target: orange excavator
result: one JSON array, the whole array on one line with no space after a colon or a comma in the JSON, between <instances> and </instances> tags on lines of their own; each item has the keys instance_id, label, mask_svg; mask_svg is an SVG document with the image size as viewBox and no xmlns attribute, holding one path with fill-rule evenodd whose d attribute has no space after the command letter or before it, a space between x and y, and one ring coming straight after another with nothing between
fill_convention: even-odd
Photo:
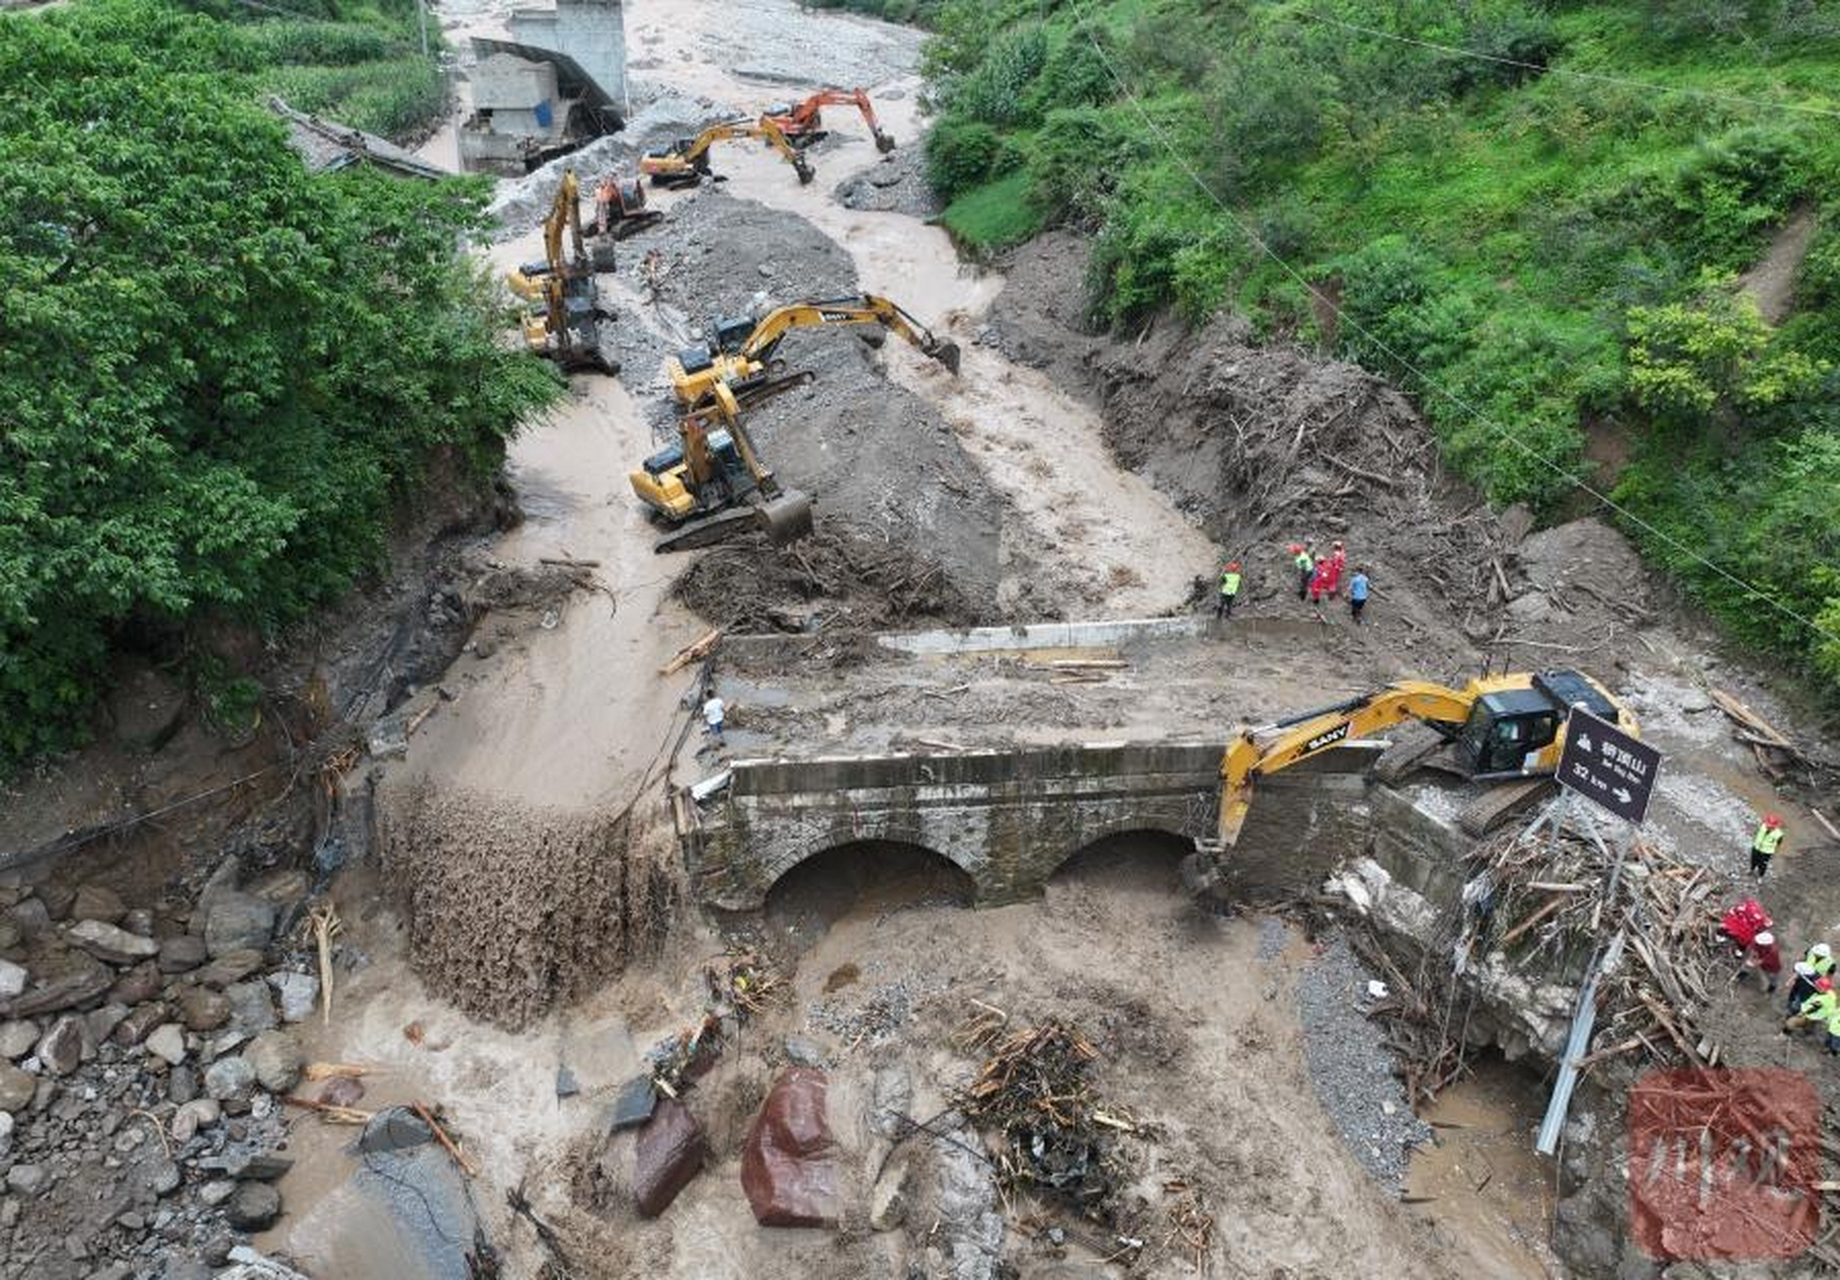
<instances>
[{"instance_id":1,"label":"orange excavator","mask_svg":"<svg viewBox=\"0 0 1840 1280\"><path fill-rule=\"evenodd\" d=\"M856 105L871 133L878 151L885 154L892 151L896 144L894 138L880 127L868 94L860 88L848 90L833 87L820 90L801 102L777 104L769 108L766 114L795 146L805 147L825 136L822 120L822 107L834 105Z\"/></svg>"},{"instance_id":2,"label":"orange excavator","mask_svg":"<svg viewBox=\"0 0 1840 1280\"><path fill-rule=\"evenodd\" d=\"M595 195L595 216L586 233L591 236L624 239L664 219L664 211L648 207L643 186L638 177L625 178L611 173L597 185Z\"/></svg>"}]
</instances>

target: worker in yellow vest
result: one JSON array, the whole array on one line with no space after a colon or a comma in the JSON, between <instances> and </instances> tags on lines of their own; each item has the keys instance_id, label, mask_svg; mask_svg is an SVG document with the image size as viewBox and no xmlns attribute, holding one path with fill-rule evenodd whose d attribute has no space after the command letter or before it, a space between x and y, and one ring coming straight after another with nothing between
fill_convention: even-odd
<instances>
[{"instance_id":1,"label":"worker in yellow vest","mask_svg":"<svg viewBox=\"0 0 1840 1280\"><path fill-rule=\"evenodd\" d=\"M1751 848L1751 871L1761 881L1766 875L1773 857L1780 847L1784 836L1783 822L1780 816L1771 814L1764 817L1754 836Z\"/></svg>"},{"instance_id":2,"label":"worker in yellow vest","mask_svg":"<svg viewBox=\"0 0 1840 1280\"><path fill-rule=\"evenodd\" d=\"M1836 1013L1840 1011L1840 997L1836 996L1832 979L1823 976L1814 982L1814 993L1803 1001L1797 1013L1786 1020L1783 1028L1784 1034L1791 1034L1810 1024L1816 1025L1825 1031Z\"/></svg>"},{"instance_id":3,"label":"worker in yellow vest","mask_svg":"<svg viewBox=\"0 0 1840 1280\"><path fill-rule=\"evenodd\" d=\"M1830 946L1823 942L1812 945L1808 950L1803 960L1793 966L1794 977L1786 1005L1786 1012L1794 1013L1800 1003L1813 993L1817 979L1831 976L1836 965Z\"/></svg>"},{"instance_id":4,"label":"worker in yellow vest","mask_svg":"<svg viewBox=\"0 0 1840 1280\"><path fill-rule=\"evenodd\" d=\"M1299 600L1308 600L1309 590L1315 567L1315 559L1304 544L1291 544L1289 548L1294 558L1293 563L1299 574Z\"/></svg>"},{"instance_id":5,"label":"worker in yellow vest","mask_svg":"<svg viewBox=\"0 0 1840 1280\"><path fill-rule=\"evenodd\" d=\"M1241 566L1239 562L1235 561L1226 564L1221 573L1216 613L1216 618L1229 619L1242 581Z\"/></svg>"}]
</instances>

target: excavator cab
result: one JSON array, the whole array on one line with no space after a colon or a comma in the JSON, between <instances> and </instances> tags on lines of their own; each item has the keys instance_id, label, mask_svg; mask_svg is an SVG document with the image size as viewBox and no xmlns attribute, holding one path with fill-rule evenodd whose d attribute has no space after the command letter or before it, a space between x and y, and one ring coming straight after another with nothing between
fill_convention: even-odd
<instances>
[{"instance_id":1,"label":"excavator cab","mask_svg":"<svg viewBox=\"0 0 1840 1280\"><path fill-rule=\"evenodd\" d=\"M715 349L721 353L730 354L738 353L747 343L759 322L756 316L740 316L715 320L712 326L712 333Z\"/></svg>"},{"instance_id":2,"label":"excavator cab","mask_svg":"<svg viewBox=\"0 0 1840 1280\"><path fill-rule=\"evenodd\" d=\"M1475 702L1471 714L1452 745L1464 772L1473 778L1497 774L1517 774L1535 763L1540 752L1554 741L1563 718L1544 693L1532 688L1484 695Z\"/></svg>"}]
</instances>

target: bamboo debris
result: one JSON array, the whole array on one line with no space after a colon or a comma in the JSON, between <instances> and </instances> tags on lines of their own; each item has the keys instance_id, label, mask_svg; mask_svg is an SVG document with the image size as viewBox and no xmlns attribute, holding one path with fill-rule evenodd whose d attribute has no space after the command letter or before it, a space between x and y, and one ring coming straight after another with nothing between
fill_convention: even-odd
<instances>
[{"instance_id":1,"label":"bamboo debris","mask_svg":"<svg viewBox=\"0 0 1840 1280\"><path fill-rule=\"evenodd\" d=\"M1793 741L1741 700L1721 689L1708 686L1708 692L1714 703L1731 721L1733 737L1750 748L1762 772L1771 777L1779 777L1785 765L1807 766L1810 762Z\"/></svg>"},{"instance_id":2,"label":"bamboo debris","mask_svg":"<svg viewBox=\"0 0 1840 1280\"><path fill-rule=\"evenodd\" d=\"M707 656L715 647L722 637L722 629L713 627L696 640L681 650L660 669L660 675L670 675Z\"/></svg>"},{"instance_id":3,"label":"bamboo debris","mask_svg":"<svg viewBox=\"0 0 1840 1280\"><path fill-rule=\"evenodd\" d=\"M1470 955L1504 951L1517 969L1579 980L1606 937L1622 928L1630 939L1624 963L1600 982L1598 1028L1586 1065L1640 1051L1655 1060L1704 1065L1722 1056L1722 1047L1698 1025L1715 992L1726 985L1736 964L1720 940L1718 907L1728 887L1709 869L1684 862L1640 837L1630 845L1620 872L1614 871L1615 849L1564 825L1556 833L1541 824L1530 831L1514 831L1475 847L1469 858L1491 886L1482 911L1468 918L1463 943ZM1497 937L1497 922L1520 922Z\"/></svg>"}]
</instances>

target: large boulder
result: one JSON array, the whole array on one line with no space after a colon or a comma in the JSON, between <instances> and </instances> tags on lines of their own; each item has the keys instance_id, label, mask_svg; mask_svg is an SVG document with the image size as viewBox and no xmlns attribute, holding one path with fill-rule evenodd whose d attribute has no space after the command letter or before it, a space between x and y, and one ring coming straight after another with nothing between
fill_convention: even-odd
<instances>
[{"instance_id":1,"label":"large boulder","mask_svg":"<svg viewBox=\"0 0 1840 1280\"><path fill-rule=\"evenodd\" d=\"M679 1101L664 1097L657 1104L652 1114L636 1134L634 1190L638 1213L648 1218L660 1215L702 1167L707 1154L707 1143L701 1125Z\"/></svg>"},{"instance_id":2,"label":"large boulder","mask_svg":"<svg viewBox=\"0 0 1840 1280\"><path fill-rule=\"evenodd\" d=\"M276 910L272 903L250 894L228 891L215 895L205 913L203 935L208 953L214 958L245 950L262 951L269 942L275 922Z\"/></svg>"},{"instance_id":3,"label":"large boulder","mask_svg":"<svg viewBox=\"0 0 1840 1280\"><path fill-rule=\"evenodd\" d=\"M129 969L120 976L108 990L108 1001L132 1007L153 999L163 988L164 982L161 972L155 963L143 963Z\"/></svg>"},{"instance_id":4,"label":"large boulder","mask_svg":"<svg viewBox=\"0 0 1840 1280\"><path fill-rule=\"evenodd\" d=\"M202 986L186 987L179 995L178 1000L180 1014L187 1028L198 1033L216 1030L229 1022L233 1011L232 1000L224 993Z\"/></svg>"},{"instance_id":5,"label":"large boulder","mask_svg":"<svg viewBox=\"0 0 1840 1280\"><path fill-rule=\"evenodd\" d=\"M60 1011L85 1003L107 991L113 981L113 971L87 956L71 956L73 963L63 975L41 987L29 991L5 1003L4 1013L9 1017L22 1019Z\"/></svg>"},{"instance_id":6,"label":"large boulder","mask_svg":"<svg viewBox=\"0 0 1840 1280\"><path fill-rule=\"evenodd\" d=\"M204 939L192 934L180 934L161 940L158 961L159 970L166 974L176 974L190 971L203 964L208 957Z\"/></svg>"},{"instance_id":7,"label":"large boulder","mask_svg":"<svg viewBox=\"0 0 1840 1280\"><path fill-rule=\"evenodd\" d=\"M8 960L0 959L0 1000L10 1000L22 994L26 988L29 977L28 971L22 966Z\"/></svg>"},{"instance_id":8,"label":"large boulder","mask_svg":"<svg viewBox=\"0 0 1840 1280\"><path fill-rule=\"evenodd\" d=\"M814 1068L794 1066L784 1072L768 1094L747 1136L742 1155L741 1182L757 1221L764 1226L826 1226L835 1224L838 1214L836 1146L827 1121L827 1082L824 1073Z\"/></svg>"},{"instance_id":9,"label":"large boulder","mask_svg":"<svg viewBox=\"0 0 1840 1280\"><path fill-rule=\"evenodd\" d=\"M115 925L92 919L85 919L71 926L66 932L70 941L97 958L111 964L129 965L156 957L159 951L159 944L152 939L127 932Z\"/></svg>"},{"instance_id":10,"label":"large boulder","mask_svg":"<svg viewBox=\"0 0 1840 1280\"><path fill-rule=\"evenodd\" d=\"M39 1029L33 1022L26 1020L12 1020L0 1024L0 1058L16 1060L25 1056L37 1042Z\"/></svg>"}]
</instances>

